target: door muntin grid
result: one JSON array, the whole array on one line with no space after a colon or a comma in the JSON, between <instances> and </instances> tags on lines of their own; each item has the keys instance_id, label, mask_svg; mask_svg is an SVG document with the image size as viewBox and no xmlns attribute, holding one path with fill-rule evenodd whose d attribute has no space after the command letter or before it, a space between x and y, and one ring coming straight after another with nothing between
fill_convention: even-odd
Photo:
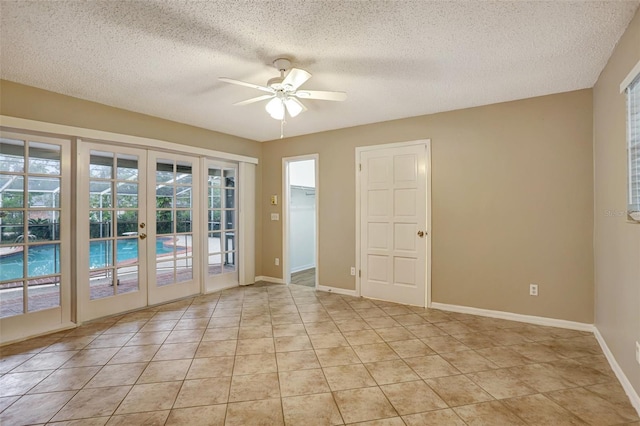
<instances>
[{"instance_id":1,"label":"door muntin grid","mask_svg":"<svg viewBox=\"0 0 640 426\"><path fill-rule=\"evenodd\" d=\"M0 145L0 319L61 306L62 258L61 217L63 213L61 208L62 178L62 145L30 139L17 139L1 137Z\"/></svg>"},{"instance_id":2,"label":"door muntin grid","mask_svg":"<svg viewBox=\"0 0 640 426\"><path fill-rule=\"evenodd\" d=\"M177 161L160 157L156 162L155 180L156 184L156 239L155 243L156 251L156 285L160 287L176 283L189 281L193 280L193 219L194 215L193 206L193 163L189 161Z\"/></svg>"},{"instance_id":3,"label":"door muntin grid","mask_svg":"<svg viewBox=\"0 0 640 426\"><path fill-rule=\"evenodd\" d=\"M137 155L124 154L106 151L90 150L89 173L89 274L90 300L99 299L139 291L139 277L140 267L138 229L140 195L139 168L139 159Z\"/></svg>"},{"instance_id":4,"label":"door muntin grid","mask_svg":"<svg viewBox=\"0 0 640 426\"><path fill-rule=\"evenodd\" d=\"M207 178L208 207L207 211L208 247L207 268L209 276L216 276L237 271L237 188L236 184L237 166L225 167L210 165L208 169Z\"/></svg>"}]
</instances>

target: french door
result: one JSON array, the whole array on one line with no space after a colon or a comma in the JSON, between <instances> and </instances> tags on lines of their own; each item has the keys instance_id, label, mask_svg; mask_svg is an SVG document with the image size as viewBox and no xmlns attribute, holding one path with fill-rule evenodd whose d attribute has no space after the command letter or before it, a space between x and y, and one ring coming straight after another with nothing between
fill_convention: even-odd
<instances>
[{"instance_id":1,"label":"french door","mask_svg":"<svg viewBox=\"0 0 640 426\"><path fill-rule=\"evenodd\" d=\"M207 238L205 245L206 260L205 275L205 292L210 292L237 285L239 280L238 263L238 204L237 183L238 169L237 164L210 160L206 160L206 180L207 202L206 214Z\"/></svg>"},{"instance_id":2,"label":"french door","mask_svg":"<svg viewBox=\"0 0 640 426\"><path fill-rule=\"evenodd\" d=\"M71 142L65 139L6 132L0 132L0 343L6 343L29 335L40 334L71 325L70 226L70 199L71 173L70 160Z\"/></svg>"},{"instance_id":3,"label":"french door","mask_svg":"<svg viewBox=\"0 0 640 426\"><path fill-rule=\"evenodd\" d=\"M199 293L199 268L197 250L199 239L194 224L198 223L198 199L193 195L198 193L199 159L191 157L97 143L80 142L78 148L79 155L77 192L78 268L78 315L80 322Z\"/></svg>"}]
</instances>

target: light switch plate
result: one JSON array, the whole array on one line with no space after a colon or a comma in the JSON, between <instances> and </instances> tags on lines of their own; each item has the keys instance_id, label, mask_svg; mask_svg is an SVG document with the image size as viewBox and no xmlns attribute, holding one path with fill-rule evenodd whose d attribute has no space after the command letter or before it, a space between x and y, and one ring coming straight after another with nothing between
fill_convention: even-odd
<instances>
[{"instance_id":1,"label":"light switch plate","mask_svg":"<svg viewBox=\"0 0 640 426\"><path fill-rule=\"evenodd\" d=\"M278 221L279 219L279 214L277 213L271 213L271 220L274 221Z\"/></svg>"}]
</instances>

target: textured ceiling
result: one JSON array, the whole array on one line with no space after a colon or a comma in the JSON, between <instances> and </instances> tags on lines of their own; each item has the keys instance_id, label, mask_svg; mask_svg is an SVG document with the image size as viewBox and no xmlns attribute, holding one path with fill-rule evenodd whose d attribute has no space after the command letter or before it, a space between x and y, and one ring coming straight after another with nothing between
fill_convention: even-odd
<instances>
[{"instance_id":1,"label":"textured ceiling","mask_svg":"<svg viewBox=\"0 0 640 426\"><path fill-rule=\"evenodd\" d=\"M366 1L212 1L202 2L82 1L1 1L0 6L0 74L1 78L88 100L261 141L276 139L280 134L279 124L264 111L264 102L236 108L232 103L263 94L257 90L218 82L221 76L262 84L279 73L269 64L277 57L288 56L296 67L305 69L314 75L302 88L346 91L349 99L341 103L313 100L303 101L309 110L286 123L286 137L357 125L592 87L638 6L638 1Z\"/></svg>"}]
</instances>

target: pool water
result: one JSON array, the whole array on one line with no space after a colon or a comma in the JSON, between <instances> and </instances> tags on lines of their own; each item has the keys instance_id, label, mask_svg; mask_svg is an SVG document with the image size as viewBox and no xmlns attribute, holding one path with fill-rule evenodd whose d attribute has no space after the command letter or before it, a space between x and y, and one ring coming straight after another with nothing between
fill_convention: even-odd
<instances>
[{"instance_id":1,"label":"pool water","mask_svg":"<svg viewBox=\"0 0 640 426\"><path fill-rule=\"evenodd\" d=\"M60 273L60 244L48 244L44 245L30 246L28 250L28 278ZM21 252L0 257L0 281L23 279L23 253ZM113 255L111 251L112 241L94 241L90 243L89 263L90 269L95 269L110 266ZM118 264L135 260L138 256L138 239L133 239L117 240L117 254ZM160 255L172 253L174 248L165 246L161 240L156 242L156 254Z\"/></svg>"}]
</instances>

